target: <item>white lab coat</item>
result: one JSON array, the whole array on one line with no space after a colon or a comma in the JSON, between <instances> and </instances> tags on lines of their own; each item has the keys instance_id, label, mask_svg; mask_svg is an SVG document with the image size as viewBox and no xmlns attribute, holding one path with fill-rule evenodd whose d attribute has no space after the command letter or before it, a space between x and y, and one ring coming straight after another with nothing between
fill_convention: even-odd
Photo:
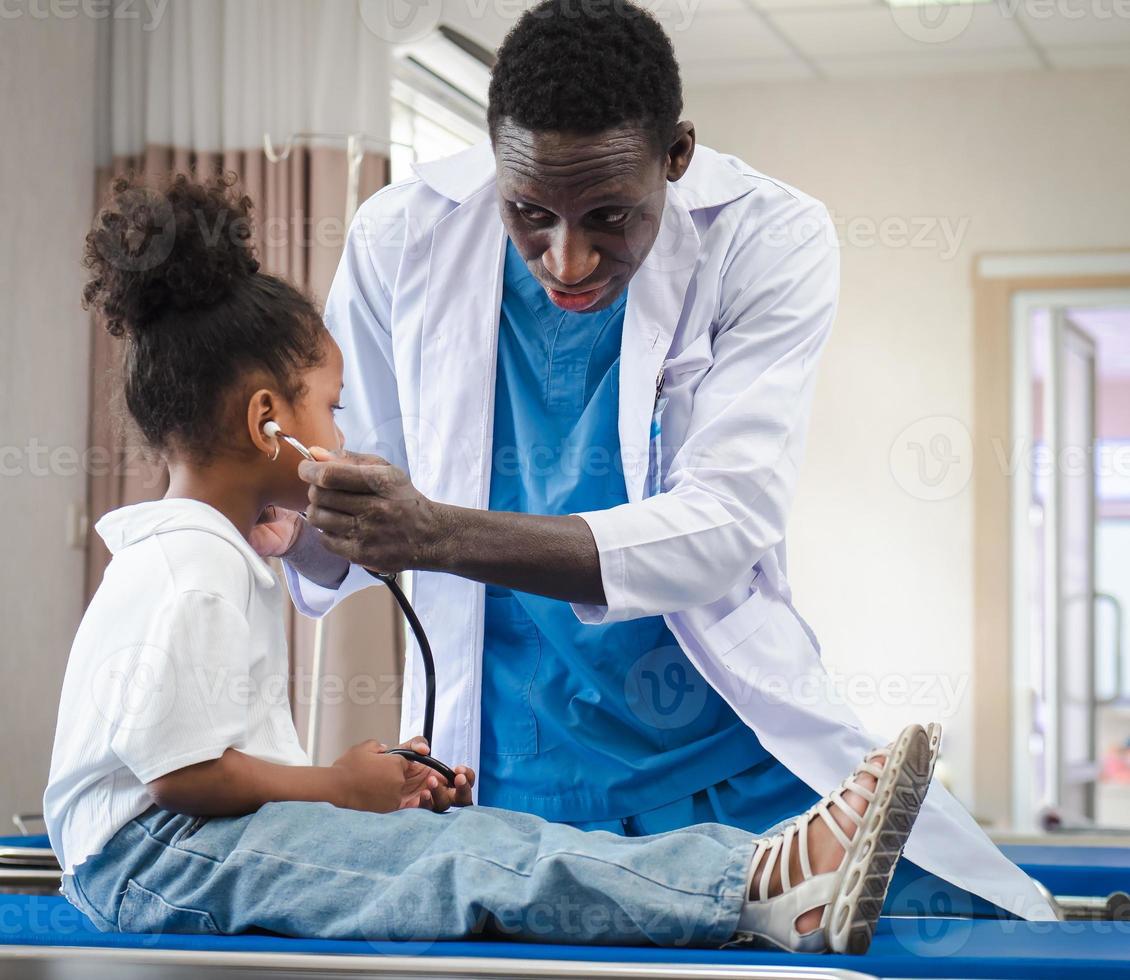
<instances>
[{"instance_id":1,"label":"white lab coat","mask_svg":"<svg viewBox=\"0 0 1130 980\"><path fill-rule=\"evenodd\" d=\"M834 319L838 289L838 255L833 227L822 203L701 145L682 180L669 185L658 241L629 285L620 362L619 429L629 503L585 515L598 547L607 607L574 607L582 621L597 623L662 614L691 662L754 731L767 749L821 795L833 789L883 737L863 730L855 714L830 692L814 634L794 608L785 572L784 530L802 453L818 359ZM415 167L417 176L378 191L358 211L328 299L325 317L345 356L344 409L339 419L350 449L382 456L407 470L420 492L436 500L478 509L488 506L497 335L506 237L497 202L492 151L485 142L452 157ZM453 575L417 573L412 598L434 648L439 679L433 752L442 760L478 765L484 586ZM1031 880L1002 855L943 786L934 783L905 852L919 866L1027 918L1053 917ZM296 603L311 616L375 580L355 566L335 594L287 571ZM416 650L407 656L401 737L421 731L424 685ZM664 378L660 463L655 467L650 437L659 374Z\"/></svg>"}]
</instances>

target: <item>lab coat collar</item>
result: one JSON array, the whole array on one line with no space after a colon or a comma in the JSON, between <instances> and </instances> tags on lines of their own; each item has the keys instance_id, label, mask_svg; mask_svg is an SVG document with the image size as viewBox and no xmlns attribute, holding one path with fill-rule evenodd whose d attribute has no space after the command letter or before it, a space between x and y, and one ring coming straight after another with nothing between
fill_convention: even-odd
<instances>
[{"instance_id":1,"label":"lab coat collar","mask_svg":"<svg viewBox=\"0 0 1130 980\"><path fill-rule=\"evenodd\" d=\"M201 501L187 498L167 498L127 506L107 512L94 527L112 554L153 535L171 531L189 529L208 532L222 538L232 544L243 556L261 585L271 587L277 585L277 580L269 565L259 556L231 522L216 509Z\"/></svg>"},{"instance_id":2,"label":"lab coat collar","mask_svg":"<svg viewBox=\"0 0 1130 980\"><path fill-rule=\"evenodd\" d=\"M657 403L663 364L669 351L676 327L681 317L687 290L697 262L701 241L680 182L669 186L658 235L646 258L629 283L627 305L623 329L619 379L620 383L619 430L623 470L629 502L637 502L643 498L649 462L649 441L652 413Z\"/></svg>"},{"instance_id":3,"label":"lab coat collar","mask_svg":"<svg viewBox=\"0 0 1130 980\"><path fill-rule=\"evenodd\" d=\"M751 188L750 173L742 173L740 162L700 144L696 146L692 162L683 177L673 184L686 207L691 210L721 206L749 192ZM495 162L490 140L486 139L454 155L429 162L412 164L413 170L422 181L438 193L457 203L463 203L495 179Z\"/></svg>"}]
</instances>

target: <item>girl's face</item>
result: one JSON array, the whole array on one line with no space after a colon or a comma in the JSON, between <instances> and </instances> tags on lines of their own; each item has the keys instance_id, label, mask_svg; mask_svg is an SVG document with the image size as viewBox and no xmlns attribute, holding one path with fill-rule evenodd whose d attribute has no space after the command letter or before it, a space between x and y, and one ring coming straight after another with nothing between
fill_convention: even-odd
<instances>
[{"instance_id":1,"label":"girl's face","mask_svg":"<svg viewBox=\"0 0 1130 980\"><path fill-rule=\"evenodd\" d=\"M343 383L343 358L339 348L327 330L323 332L324 356L321 364L304 372L302 379L305 386L305 393L292 404L279 406L273 417L285 434L295 437L308 448L318 447L333 452L343 448L343 435L335 422L335 412L340 409ZM278 459L267 463L272 478L270 502L294 510L306 510L308 485L298 477L297 468L302 458L294 448L280 438Z\"/></svg>"},{"instance_id":2,"label":"girl's face","mask_svg":"<svg viewBox=\"0 0 1130 980\"><path fill-rule=\"evenodd\" d=\"M323 344L325 355L321 364L307 371L303 379L306 389L296 406L291 430L283 429L308 447L319 447L334 452L343 447L343 435L335 422L335 412L342 408L341 401L343 385L343 357L339 348L327 330L323 332Z\"/></svg>"}]
</instances>

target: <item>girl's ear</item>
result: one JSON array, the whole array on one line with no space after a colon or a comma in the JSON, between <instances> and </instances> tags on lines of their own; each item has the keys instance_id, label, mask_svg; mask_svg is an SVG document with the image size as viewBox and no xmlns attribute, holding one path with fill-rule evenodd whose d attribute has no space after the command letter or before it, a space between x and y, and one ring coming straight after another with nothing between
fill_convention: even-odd
<instances>
[{"instance_id":1,"label":"girl's ear","mask_svg":"<svg viewBox=\"0 0 1130 980\"><path fill-rule=\"evenodd\" d=\"M247 419L248 433L255 449L268 457L275 455L278 447L277 437L269 437L263 433L263 426L275 417L279 408L278 398L269 389L259 389L250 398L247 409Z\"/></svg>"}]
</instances>

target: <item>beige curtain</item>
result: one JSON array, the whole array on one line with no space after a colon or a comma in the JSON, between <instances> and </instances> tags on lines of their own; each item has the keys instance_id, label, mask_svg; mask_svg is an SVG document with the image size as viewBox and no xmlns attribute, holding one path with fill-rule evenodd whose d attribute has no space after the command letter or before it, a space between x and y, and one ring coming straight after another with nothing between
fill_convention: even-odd
<instances>
[{"instance_id":1,"label":"beige curtain","mask_svg":"<svg viewBox=\"0 0 1130 980\"><path fill-rule=\"evenodd\" d=\"M345 149L331 146L295 146L284 161L271 162L261 148L204 153L182 147L150 146L140 156L118 156L97 174L97 201L102 202L112 176L133 171L154 176L175 172L208 173L233 170L255 204L255 229L260 260L267 271L287 277L323 303L344 244L348 168ZM398 730L402 639L399 616L386 589L371 589L354 596L326 620L324 663L325 688L320 717L321 762L329 762L347 746L372 736L393 741ZM95 448L92 457L107 465L91 466L88 489L89 512L94 520L113 508L162 496L168 484L163 465L147 456L137 433L130 426L121 401L119 375L121 344L98 325L93 327L89 445ZM292 703L299 734L305 739L309 711L314 624L289 608L288 616L292 669ZM388 181L388 158L371 153L361 161L357 200L363 200ZM88 537L86 592L88 600L101 580L109 555L93 528Z\"/></svg>"}]
</instances>

